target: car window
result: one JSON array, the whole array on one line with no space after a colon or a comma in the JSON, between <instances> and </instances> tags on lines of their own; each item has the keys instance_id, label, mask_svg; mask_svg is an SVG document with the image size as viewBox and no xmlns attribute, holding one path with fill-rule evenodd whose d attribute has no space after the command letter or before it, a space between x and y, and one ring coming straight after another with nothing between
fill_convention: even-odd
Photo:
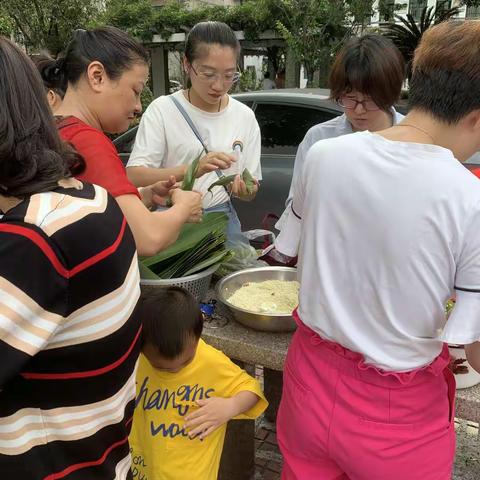
<instances>
[{"instance_id":1,"label":"car window","mask_svg":"<svg viewBox=\"0 0 480 480\"><path fill-rule=\"evenodd\" d=\"M261 130L262 144L262 154L281 154L294 155L309 128L317 124L331 119L338 115L333 112L328 110L288 104L278 104L258 103L255 110L256 117Z\"/></svg>"},{"instance_id":2,"label":"car window","mask_svg":"<svg viewBox=\"0 0 480 480\"><path fill-rule=\"evenodd\" d=\"M114 139L113 142L116 148L118 153L122 153L129 154L132 152L138 127L132 127L130 130Z\"/></svg>"},{"instance_id":3,"label":"car window","mask_svg":"<svg viewBox=\"0 0 480 480\"><path fill-rule=\"evenodd\" d=\"M254 102L252 101L248 101L240 99L238 100L247 106L251 109L252 109L253 105Z\"/></svg>"}]
</instances>

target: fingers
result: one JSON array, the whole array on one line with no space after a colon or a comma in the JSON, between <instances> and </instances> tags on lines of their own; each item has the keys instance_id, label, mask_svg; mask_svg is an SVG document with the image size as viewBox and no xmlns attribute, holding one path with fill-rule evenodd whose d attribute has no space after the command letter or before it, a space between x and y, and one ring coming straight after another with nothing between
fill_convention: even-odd
<instances>
[{"instance_id":1,"label":"fingers","mask_svg":"<svg viewBox=\"0 0 480 480\"><path fill-rule=\"evenodd\" d=\"M234 197L246 196L248 194L246 185L244 181L242 179L240 175L237 175L237 176L232 184L231 192Z\"/></svg>"},{"instance_id":2,"label":"fingers","mask_svg":"<svg viewBox=\"0 0 480 480\"><path fill-rule=\"evenodd\" d=\"M189 419L185 421L185 427L190 430L196 428L206 422L210 421L207 413L203 412L202 415L192 418L191 419L191 415Z\"/></svg>"},{"instance_id":3,"label":"fingers","mask_svg":"<svg viewBox=\"0 0 480 480\"><path fill-rule=\"evenodd\" d=\"M235 157L231 155L221 152L210 152L202 158L201 162L201 166L199 169L200 176L206 173L220 169L226 169L230 167L232 163L236 161Z\"/></svg>"},{"instance_id":4,"label":"fingers","mask_svg":"<svg viewBox=\"0 0 480 480\"><path fill-rule=\"evenodd\" d=\"M207 429L201 434L200 434L199 438L200 440L204 440L207 436L214 432L218 427L214 425L213 425Z\"/></svg>"},{"instance_id":5,"label":"fingers","mask_svg":"<svg viewBox=\"0 0 480 480\"><path fill-rule=\"evenodd\" d=\"M190 438L193 438L211 428L214 427L214 423L210 421L205 421L207 422L204 422L200 425L189 432L188 434Z\"/></svg>"}]
</instances>

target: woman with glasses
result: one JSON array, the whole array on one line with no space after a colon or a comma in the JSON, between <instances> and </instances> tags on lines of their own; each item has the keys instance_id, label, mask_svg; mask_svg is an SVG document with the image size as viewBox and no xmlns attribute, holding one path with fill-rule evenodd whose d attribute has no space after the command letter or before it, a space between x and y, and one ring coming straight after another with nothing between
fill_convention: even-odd
<instances>
[{"instance_id":1,"label":"woman with glasses","mask_svg":"<svg viewBox=\"0 0 480 480\"><path fill-rule=\"evenodd\" d=\"M203 203L207 211L226 211L229 215L228 238L242 240L240 223L229 197L233 196L248 201L254 198L258 189L258 181L249 193L240 175L246 167L257 181L261 179L260 154L260 130L252 110L227 94L240 77L237 67L240 45L233 32L226 24L219 22L201 22L194 26L187 36L183 66L189 78L190 88L156 99L147 109L142 117L135 143L127 168L128 176L136 186L147 185L174 175L178 179L182 179L188 167L197 157L201 156L195 188L204 195ZM238 174L232 184L226 187L214 187L210 193L207 188L218 180L221 170L225 175Z\"/></svg>"},{"instance_id":2,"label":"woman with glasses","mask_svg":"<svg viewBox=\"0 0 480 480\"><path fill-rule=\"evenodd\" d=\"M65 51L57 60L55 66L44 72L43 79L54 84L60 76L69 83L61 106L56 111L58 128L63 139L71 143L86 161L86 168L80 179L102 186L114 197L121 208L133 233L138 251L141 255L152 255L168 246L176 240L183 224L188 221L199 222L202 216L201 196L195 192L185 192L180 189L172 189L176 182L176 178L167 178L165 182L151 183L138 190L129 180L124 167L112 142L104 133L122 133L128 129L132 121L141 111L140 96L148 76L148 55L143 46L118 29L111 26L88 30L77 30ZM165 212L152 212L148 209L165 200L170 194L173 206Z\"/></svg>"},{"instance_id":3,"label":"woman with glasses","mask_svg":"<svg viewBox=\"0 0 480 480\"><path fill-rule=\"evenodd\" d=\"M337 56L329 75L330 98L338 103L344 110L343 115L313 127L308 131L297 152L289 196L286 203L286 209L276 226L281 231L290 213L289 206L294 195L297 180L301 175L308 150L317 141L349 134L358 131L378 131L389 127L399 122L404 117L392 107L399 97L405 76L405 67L402 55L392 42L381 35L370 34L360 37L353 37L348 40ZM295 245L298 239L291 239Z\"/></svg>"}]
</instances>

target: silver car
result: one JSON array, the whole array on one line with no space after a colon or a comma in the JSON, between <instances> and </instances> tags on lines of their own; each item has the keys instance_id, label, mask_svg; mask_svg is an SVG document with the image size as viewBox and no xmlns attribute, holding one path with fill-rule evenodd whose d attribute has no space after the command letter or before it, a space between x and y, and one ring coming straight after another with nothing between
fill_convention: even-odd
<instances>
[{"instance_id":1,"label":"silver car","mask_svg":"<svg viewBox=\"0 0 480 480\"><path fill-rule=\"evenodd\" d=\"M253 202L234 201L238 213L244 230L262 228L265 217L269 214L280 216L283 211L290 187L297 148L311 126L324 122L342 114L342 109L328 98L329 91L324 89L283 89L233 94L235 98L250 107L254 111L261 130L261 160L263 179L258 195ZM113 141L125 165L134 144L137 127L136 126ZM480 154L476 154L466 163L467 169L480 168ZM405 106L395 106L400 112L405 113ZM271 228L274 222L272 220L264 225Z\"/></svg>"}]
</instances>

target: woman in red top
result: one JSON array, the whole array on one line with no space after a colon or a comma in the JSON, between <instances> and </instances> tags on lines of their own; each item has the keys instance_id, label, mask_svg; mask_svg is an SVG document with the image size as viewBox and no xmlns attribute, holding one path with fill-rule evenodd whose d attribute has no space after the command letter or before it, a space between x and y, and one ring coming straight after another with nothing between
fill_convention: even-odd
<instances>
[{"instance_id":1,"label":"woman in red top","mask_svg":"<svg viewBox=\"0 0 480 480\"><path fill-rule=\"evenodd\" d=\"M65 75L68 82L68 88L61 107L55 112L60 117L58 125L62 138L70 142L84 158L87 166L85 173L78 178L104 187L115 197L126 218L133 233L139 254L152 255L168 246L176 240L181 227L186 221L197 222L202 219L201 194L174 189L175 177L138 190L127 178L125 170L113 144L103 132L114 133L124 132L141 109L140 96L148 76L148 58L146 50L122 31L113 27L104 27L89 31L78 30L62 56L57 62L56 68L50 69L51 75ZM167 195L171 196L173 206L165 212L150 212L147 208L163 202Z\"/></svg>"}]
</instances>

